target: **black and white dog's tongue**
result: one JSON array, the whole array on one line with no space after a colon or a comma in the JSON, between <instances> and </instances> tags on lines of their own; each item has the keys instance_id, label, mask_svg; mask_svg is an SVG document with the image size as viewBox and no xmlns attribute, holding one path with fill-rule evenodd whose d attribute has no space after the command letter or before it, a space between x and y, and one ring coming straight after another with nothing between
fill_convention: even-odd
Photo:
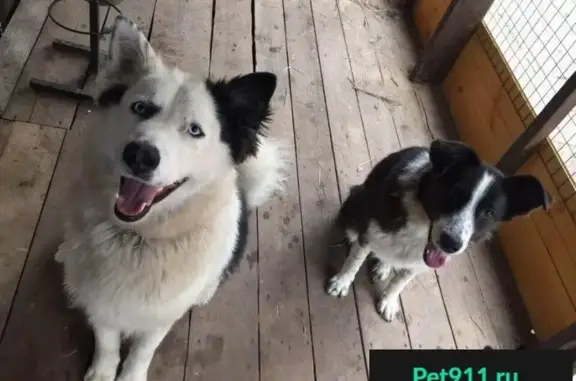
<instances>
[{"instance_id":1,"label":"black and white dog's tongue","mask_svg":"<svg viewBox=\"0 0 576 381\"><path fill-rule=\"evenodd\" d=\"M447 259L446 254L441 251L438 247L432 243L428 243L425 249L424 254L424 260L427 265L431 268L436 269L442 267L446 263Z\"/></svg>"},{"instance_id":2,"label":"black and white dog's tongue","mask_svg":"<svg viewBox=\"0 0 576 381\"><path fill-rule=\"evenodd\" d=\"M116 208L123 214L130 216L135 216L141 213L147 205L151 205L155 196L163 189L147 185L132 178L124 178L120 186L118 197L116 201Z\"/></svg>"}]
</instances>

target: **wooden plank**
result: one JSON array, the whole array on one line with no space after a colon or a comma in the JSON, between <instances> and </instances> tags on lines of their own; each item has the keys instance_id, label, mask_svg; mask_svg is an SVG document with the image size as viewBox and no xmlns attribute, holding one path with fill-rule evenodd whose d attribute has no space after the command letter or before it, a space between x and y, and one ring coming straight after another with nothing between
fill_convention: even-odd
<instances>
[{"instance_id":1,"label":"wooden plank","mask_svg":"<svg viewBox=\"0 0 576 381\"><path fill-rule=\"evenodd\" d=\"M53 261L53 256L62 238L61 210L79 173L78 163L79 147L87 127L97 124L98 111L83 104L79 109L72 129L67 133L54 175L13 305L0 346L0 379L49 381L63 379L81 380L91 360L92 348L91 333L85 322L85 318L78 311L68 310L62 289L61 268ZM123 10L134 18L140 17L148 26L152 17L153 1L147 0L148 8L142 7L132 14L129 10L128 5L139 0L126 0ZM177 357L170 353L170 365L177 361ZM27 365L32 361L36 363L34 367ZM151 376L152 380L166 379ZM156 374L154 366L151 371ZM171 335L165 340L170 341Z\"/></svg>"},{"instance_id":2,"label":"wooden plank","mask_svg":"<svg viewBox=\"0 0 576 381\"><path fill-rule=\"evenodd\" d=\"M567 177L570 176L564 168L559 168L554 172L549 173L552 178L554 184L557 188L561 187L564 183L570 182L570 179Z\"/></svg>"},{"instance_id":3,"label":"wooden plank","mask_svg":"<svg viewBox=\"0 0 576 381\"><path fill-rule=\"evenodd\" d=\"M0 119L0 155L1 157L4 150L9 137L11 133L13 124L11 121Z\"/></svg>"},{"instance_id":4,"label":"wooden plank","mask_svg":"<svg viewBox=\"0 0 576 381\"><path fill-rule=\"evenodd\" d=\"M353 2L339 2L340 15L348 49L353 80L357 95L368 146L370 153L371 162L361 163L361 169L365 173L382 158L399 149L398 137L394 127L390 106L382 100L370 94L384 94L385 88L374 46L370 42L370 36L363 24L366 16L361 4ZM386 323L378 313L375 307L376 296L374 284L370 284L369 276L362 270L358 275L355 285L355 290L364 343L365 355L368 359L369 349L402 349L410 347L406 324L403 318L397 319L390 323ZM348 194L344 192L343 196Z\"/></svg>"},{"instance_id":5,"label":"wooden plank","mask_svg":"<svg viewBox=\"0 0 576 381\"><path fill-rule=\"evenodd\" d=\"M3 176L0 185L0 332L4 328L21 273L25 263L32 239L44 201L64 136L64 130L17 122L11 122L11 126L2 128L11 128L12 132L0 161L0 172Z\"/></svg>"},{"instance_id":6,"label":"wooden plank","mask_svg":"<svg viewBox=\"0 0 576 381\"><path fill-rule=\"evenodd\" d=\"M567 199L565 203L567 208L569 212L574 213L576 210L576 195L572 195L571 197Z\"/></svg>"},{"instance_id":7,"label":"wooden plank","mask_svg":"<svg viewBox=\"0 0 576 381\"><path fill-rule=\"evenodd\" d=\"M462 139L473 146L481 157L494 165L513 140L508 131L508 123L503 122L499 108L495 104L482 79L482 72L478 72L474 63L474 55L473 50L481 47L476 44L472 43L467 45L462 54L456 62L443 88L455 120L458 126L458 131Z\"/></svg>"},{"instance_id":8,"label":"wooden plank","mask_svg":"<svg viewBox=\"0 0 576 381\"><path fill-rule=\"evenodd\" d=\"M52 0L21 0L14 13L9 24L5 27L0 40L0 51L2 54L0 57L0 115L3 115L23 69L25 65L37 39L47 14L48 7Z\"/></svg>"},{"instance_id":9,"label":"wooden plank","mask_svg":"<svg viewBox=\"0 0 576 381\"><path fill-rule=\"evenodd\" d=\"M334 0L315 0L312 5L323 82L337 173L338 185L343 198L352 186L362 183L368 174L370 168L364 164L370 161L365 134L355 90L351 83L352 74L339 13L334 11Z\"/></svg>"},{"instance_id":10,"label":"wooden plank","mask_svg":"<svg viewBox=\"0 0 576 381\"><path fill-rule=\"evenodd\" d=\"M396 93L397 105L391 108L394 124L402 147L417 145L429 145L432 138L425 119L415 94L413 85L408 78L407 72L416 59L413 43L403 21L397 18L380 16L380 12L368 11L366 13L367 26L381 65L384 77L388 76L391 80L382 82L388 90L383 93ZM455 344L435 272L429 272L419 276L407 286L402 295L402 301L410 339L413 349L442 348L453 348ZM366 2L380 10L386 10L386 5L382 5L378 0L370 0ZM432 326L430 320L436 321Z\"/></svg>"},{"instance_id":11,"label":"wooden plank","mask_svg":"<svg viewBox=\"0 0 576 381\"><path fill-rule=\"evenodd\" d=\"M576 312L545 246L541 239L537 230L530 218L523 218L502 226L500 230L500 242L508 260L523 299L534 327L536 336L540 339L545 339L565 328L576 320ZM517 237L522 237L521 241Z\"/></svg>"},{"instance_id":12,"label":"wooden plank","mask_svg":"<svg viewBox=\"0 0 576 381\"><path fill-rule=\"evenodd\" d=\"M499 244L499 240L494 241L496 242L477 245L470 253L470 257L474 272L479 282L483 301L487 307L492 329L494 330L497 340L489 345L506 349L514 349L530 340L532 326L508 262Z\"/></svg>"},{"instance_id":13,"label":"wooden plank","mask_svg":"<svg viewBox=\"0 0 576 381\"><path fill-rule=\"evenodd\" d=\"M253 381L259 379L258 328L258 253L256 212L251 214L249 222L250 232L245 256L236 272L217 292L214 299L207 305L192 312L189 344L188 367L185 380L212 380L227 379L232 373L237 380ZM234 2L215 2L215 10L213 40L210 69L210 75L215 78L227 77L253 72L252 51L252 39L251 4L250 0L239 0Z\"/></svg>"},{"instance_id":14,"label":"wooden plank","mask_svg":"<svg viewBox=\"0 0 576 381\"><path fill-rule=\"evenodd\" d=\"M462 59L466 60L466 65L470 65L470 70L475 70L477 74L474 78L485 87L489 96L493 101L498 113L504 122L509 135L513 138L517 137L525 131L525 127L518 115L518 112L513 104L508 91L505 88L500 77L496 71L486 52L477 33L470 41L467 45L462 55Z\"/></svg>"},{"instance_id":15,"label":"wooden plank","mask_svg":"<svg viewBox=\"0 0 576 381\"><path fill-rule=\"evenodd\" d=\"M154 24L151 36L151 45L160 53L167 64L176 65L182 65L183 69L193 72L200 76L207 76L209 71L212 27L212 0L181 1L173 0L157 1L154 17Z\"/></svg>"},{"instance_id":16,"label":"wooden plank","mask_svg":"<svg viewBox=\"0 0 576 381\"><path fill-rule=\"evenodd\" d=\"M372 66L362 73L354 70L349 58L359 50L366 48L367 36L357 36L353 39L348 28L348 39L346 40L340 15L352 11L355 19L346 18L348 26L356 21L355 29L366 35L358 10L363 11L356 3L346 2L338 2L339 7L335 13L333 1L321 0L312 3L327 108L340 192L342 200L347 196L350 188L364 181L371 169L371 158L368 151L367 137L371 141L392 138L392 142L387 141L376 143L374 149L386 149L397 142L395 131L391 128L384 129L378 125L379 132L375 131L374 118L391 117L386 107L379 108L383 102L358 89L373 88L371 80L375 79L379 84L381 80L379 68L371 60ZM386 346L404 348L408 346L405 328L402 319L391 324L384 323L374 307L374 298L370 293L375 287L367 284L368 277L361 271L357 276L355 291L364 340L365 359L368 363L368 353L370 345L381 344L375 336L387 333L379 337L387 339ZM359 110L365 111L369 125L365 125ZM357 377L366 377L363 372ZM354 43L361 46L351 48ZM375 58L373 53L367 57ZM370 134L364 134L369 128ZM365 324L369 322L378 324Z\"/></svg>"},{"instance_id":17,"label":"wooden plank","mask_svg":"<svg viewBox=\"0 0 576 381\"><path fill-rule=\"evenodd\" d=\"M446 271L439 272L439 282L445 299L447 311L454 333L457 349L480 349L488 345L498 349L502 346L490 319L487 306L484 300L479 281L476 275L470 258L472 249L451 261Z\"/></svg>"},{"instance_id":18,"label":"wooden plank","mask_svg":"<svg viewBox=\"0 0 576 381\"><path fill-rule=\"evenodd\" d=\"M519 119L515 116L520 115L520 121L514 121L514 128L518 128L516 133L511 134L515 137L523 133L527 127L533 122L536 116L518 82L494 40L487 29L485 25L480 25L471 43L476 42L483 48L472 50L476 53L475 62L479 69L486 72L486 84L489 88L492 87L500 98L498 101L505 101L503 107L498 103L502 113L506 112L514 115L514 119ZM504 93L508 96L499 96Z\"/></svg>"},{"instance_id":19,"label":"wooden plank","mask_svg":"<svg viewBox=\"0 0 576 381\"><path fill-rule=\"evenodd\" d=\"M412 80L436 83L441 83L447 76L453 64L482 21L494 0L453 0L450 4L447 9L431 37L426 43L415 67L410 76Z\"/></svg>"},{"instance_id":20,"label":"wooden plank","mask_svg":"<svg viewBox=\"0 0 576 381\"><path fill-rule=\"evenodd\" d=\"M210 75L215 78L228 77L236 75L245 74L253 71L251 31L252 26L250 1L244 0L240 0L232 4L229 3L224 0L216 0L215 9L213 31L213 41L211 49Z\"/></svg>"},{"instance_id":21,"label":"wooden plank","mask_svg":"<svg viewBox=\"0 0 576 381\"><path fill-rule=\"evenodd\" d=\"M300 207L291 105L292 105L287 67L284 20L282 1L276 0L267 0L255 2L255 34L256 70L276 73L278 79L276 95L273 99L274 116L270 128L270 135L282 139L289 149L287 177L284 194L276 198L258 212L259 255L259 263L260 379L273 381L294 380L314 380L314 370L310 324L310 313L308 307Z\"/></svg>"},{"instance_id":22,"label":"wooden plank","mask_svg":"<svg viewBox=\"0 0 576 381\"><path fill-rule=\"evenodd\" d=\"M542 210L535 211L531 216L539 231L558 270L558 275L562 278L568 293L576 308L576 285L573 281L576 277L576 225L564 203L559 190L557 190L539 157L535 157L530 163L529 167L532 174L538 177L545 187L556 201L551 205L550 210L546 212Z\"/></svg>"},{"instance_id":23,"label":"wooden plank","mask_svg":"<svg viewBox=\"0 0 576 381\"><path fill-rule=\"evenodd\" d=\"M288 51L298 164L298 174L300 189L306 260L309 298L311 313L316 380L320 381L341 379L352 380L366 378L355 304L351 297L340 300L328 296L325 291L327 251L333 219L339 210L340 200L336 172L331 144L329 124L327 119L322 78L315 35L314 22L310 3L297 0L284 1Z\"/></svg>"},{"instance_id":24,"label":"wooden plank","mask_svg":"<svg viewBox=\"0 0 576 381\"><path fill-rule=\"evenodd\" d=\"M421 41L424 42L428 41L439 24L450 3L450 0L420 0L415 2L412 12L414 23L420 35Z\"/></svg>"},{"instance_id":25,"label":"wooden plank","mask_svg":"<svg viewBox=\"0 0 576 381\"><path fill-rule=\"evenodd\" d=\"M571 349L576 336L576 323L574 323L565 329L555 334L551 337L541 342L537 343L534 347L541 349Z\"/></svg>"},{"instance_id":26,"label":"wooden plank","mask_svg":"<svg viewBox=\"0 0 576 381\"><path fill-rule=\"evenodd\" d=\"M50 381L58 379L70 379L81 380L90 360L90 332L85 325L83 317L75 311L67 310L65 297L62 291L62 283L60 269L52 259L62 236L61 208L75 179L77 154L74 150L80 142L82 127L78 127L66 134L61 153L34 238L0 346L0 380L27 380ZM28 365L33 361L35 366Z\"/></svg>"},{"instance_id":27,"label":"wooden plank","mask_svg":"<svg viewBox=\"0 0 576 381\"><path fill-rule=\"evenodd\" d=\"M188 337L190 322L190 313L186 313L181 319L176 322L157 350L155 354L148 373L148 381L155 381L175 380L179 381L184 379L184 375L186 371L188 342Z\"/></svg>"},{"instance_id":28,"label":"wooden plank","mask_svg":"<svg viewBox=\"0 0 576 381\"><path fill-rule=\"evenodd\" d=\"M71 33L61 28L48 19L44 25L36 43L24 68L8 105L3 114L4 118L22 121L30 121L39 124L69 128L72 123L77 104L74 100L36 92L29 87L30 78L36 78L65 84L78 85L87 68L88 62L86 58L76 55L65 54L55 51L51 45L54 38L82 44L88 44L88 36ZM88 31L88 2L64 1L53 7L53 17L60 22L71 28ZM105 19L106 7L100 6L102 24Z\"/></svg>"},{"instance_id":29,"label":"wooden plank","mask_svg":"<svg viewBox=\"0 0 576 381\"><path fill-rule=\"evenodd\" d=\"M392 114L395 127L402 147L413 145L428 145L431 138L414 93L414 88L408 77L408 72L416 60L415 48L405 24L401 18L386 16L389 8L378 0L366 0L366 4L371 7L365 9L367 28L370 34L370 38L378 58L383 78L383 94L378 93L390 99L387 103Z\"/></svg>"}]
</instances>

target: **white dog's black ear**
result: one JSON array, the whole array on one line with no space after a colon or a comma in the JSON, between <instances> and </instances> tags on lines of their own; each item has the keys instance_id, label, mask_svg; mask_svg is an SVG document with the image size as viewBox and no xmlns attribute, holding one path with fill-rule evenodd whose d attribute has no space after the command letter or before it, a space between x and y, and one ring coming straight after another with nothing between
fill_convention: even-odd
<instances>
[{"instance_id":1,"label":"white dog's black ear","mask_svg":"<svg viewBox=\"0 0 576 381\"><path fill-rule=\"evenodd\" d=\"M448 169L457 166L458 168L467 167L474 167L480 165L481 161L475 152L469 147L463 143L457 141L439 140L435 140L431 143L430 150L430 158L434 172L439 174L444 172Z\"/></svg>"},{"instance_id":2,"label":"white dog's black ear","mask_svg":"<svg viewBox=\"0 0 576 381\"><path fill-rule=\"evenodd\" d=\"M517 175L508 177L503 180L503 189L506 195L507 205L504 220L510 220L515 217L524 215L537 208L542 207L547 211L552 200L551 196L547 193L541 182L535 177L531 175Z\"/></svg>"},{"instance_id":3,"label":"white dog's black ear","mask_svg":"<svg viewBox=\"0 0 576 381\"><path fill-rule=\"evenodd\" d=\"M214 82L207 80L207 86L215 101L222 128L222 138L230 147L233 159L237 164L243 161L250 155L255 155L258 149L259 136L264 133L265 125L271 115L270 102L276 88L277 79L274 74L266 72L257 72L233 78L229 81L223 80Z\"/></svg>"},{"instance_id":4,"label":"white dog's black ear","mask_svg":"<svg viewBox=\"0 0 576 381\"><path fill-rule=\"evenodd\" d=\"M112 104L118 103L127 88L142 76L152 71L157 70L162 66L162 62L136 24L124 16L119 15L115 20L110 42L108 55L102 66L97 83L99 88L97 91L96 98L99 104L104 106Z\"/></svg>"}]
</instances>

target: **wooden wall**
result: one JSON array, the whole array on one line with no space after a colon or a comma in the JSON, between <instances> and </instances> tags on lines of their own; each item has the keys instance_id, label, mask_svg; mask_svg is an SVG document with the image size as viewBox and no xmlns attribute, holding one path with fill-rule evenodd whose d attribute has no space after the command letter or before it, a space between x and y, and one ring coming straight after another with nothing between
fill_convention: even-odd
<instances>
[{"instance_id":1,"label":"wooden wall","mask_svg":"<svg viewBox=\"0 0 576 381\"><path fill-rule=\"evenodd\" d=\"M546 142L538 153L521 169L521 173L531 173L540 179L555 200L549 212L538 210L527 216L502 226L499 233L502 247L512 268L514 277L527 308L538 339L545 339L565 328L576 320L576 225L570 208L574 194L574 189L550 144ZM511 74L499 54L495 54L495 46L485 28L481 27L465 48L442 86L461 139L475 147L484 160L494 164L534 117L514 80L503 79ZM429 39L451 0L416 0L412 15L422 41Z\"/></svg>"}]
</instances>

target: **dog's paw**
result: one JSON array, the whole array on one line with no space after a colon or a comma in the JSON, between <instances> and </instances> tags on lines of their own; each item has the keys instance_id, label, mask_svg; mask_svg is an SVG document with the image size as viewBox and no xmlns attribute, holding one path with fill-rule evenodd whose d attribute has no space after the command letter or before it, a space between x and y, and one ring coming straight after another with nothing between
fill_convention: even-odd
<instances>
[{"instance_id":1,"label":"dog's paw","mask_svg":"<svg viewBox=\"0 0 576 381\"><path fill-rule=\"evenodd\" d=\"M98 369L91 366L86 373L84 377L84 381L114 381L116 377L116 369Z\"/></svg>"},{"instance_id":2,"label":"dog's paw","mask_svg":"<svg viewBox=\"0 0 576 381\"><path fill-rule=\"evenodd\" d=\"M400 310L400 305L398 297L389 297L385 296L379 300L376 306L377 310L384 320L388 322L392 322Z\"/></svg>"},{"instance_id":3,"label":"dog's paw","mask_svg":"<svg viewBox=\"0 0 576 381\"><path fill-rule=\"evenodd\" d=\"M138 375L132 374L122 374L115 380L118 381L147 381L147 377L145 373L141 374L136 374Z\"/></svg>"},{"instance_id":4,"label":"dog's paw","mask_svg":"<svg viewBox=\"0 0 576 381\"><path fill-rule=\"evenodd\" d=\"M347 296L350 287L352 282L348 279L339 275L336 275L329 279L326 289L327 293L332 296L339 297L341 298Z\"/></svg>"},{"instance_id":5,"label":"dog's paw","mask_svg":"<svg viewBox=\"0 0 576 381\"><path fill-rule=\"evenodd\" d=\"M389 275L391 271L391 267L387 265L380 261L375 261L377 262L374 262L370 269L371 277L372 282L375 283L383 281L388 278Z\"/></svg>"}]
</instances>

